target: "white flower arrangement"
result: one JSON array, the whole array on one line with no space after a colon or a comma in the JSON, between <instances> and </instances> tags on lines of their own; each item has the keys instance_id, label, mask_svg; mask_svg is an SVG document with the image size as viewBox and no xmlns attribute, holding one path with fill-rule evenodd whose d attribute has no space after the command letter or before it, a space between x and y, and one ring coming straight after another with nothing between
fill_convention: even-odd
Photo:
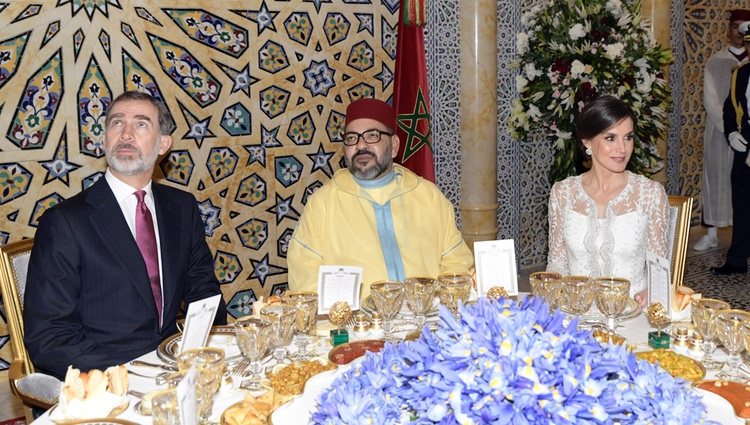
<instances>
[{"instance_id":1,"label":"white flower arrangement","mask_svg":"<svg viewBox=\"0 0 750 425\"><path fill-rule=\"evenodd\" d=\"M604 94L616 95L632 108L639 122L636 129L637 143L628 167L631 171L642 174L652 174L664 167L656 149L656 143L664 134L672 95L663 74L672 59L671 51L658 46L641 18L639 1L632 6L625 5L619 0L548 0L523 15L522 20L525 30L517 34L516 43L518 58L514 65L520 70L515 82L520 97L514 101L510 121L510 128L516 140L539 134L551 141L556 150L554 163L550 172L551 183L576 174L576 152L579 143L575 133L576 116L586 102Z\"/></svg>"}]
</instances>

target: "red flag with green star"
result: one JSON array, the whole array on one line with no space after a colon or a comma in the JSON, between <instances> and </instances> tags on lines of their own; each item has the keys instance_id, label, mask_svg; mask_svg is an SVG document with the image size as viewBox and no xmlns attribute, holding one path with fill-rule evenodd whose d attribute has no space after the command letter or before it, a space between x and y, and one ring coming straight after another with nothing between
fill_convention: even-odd
<instances>
[{"instance_id":1,"label":"red flag with green star","mask_svg":"<svg viewBox=\"0 0 750 425\"><path fill-rule=\"evenodd\" d=\"M431 131L431 118L429 102L426 61L423 28L425 20L425 0L402 0L398 29L397 50L395 66L393 104L398 115L397 134L400 140L399 152L396 161L428 180L435 181Z\"/></svg>"}]
</instances>

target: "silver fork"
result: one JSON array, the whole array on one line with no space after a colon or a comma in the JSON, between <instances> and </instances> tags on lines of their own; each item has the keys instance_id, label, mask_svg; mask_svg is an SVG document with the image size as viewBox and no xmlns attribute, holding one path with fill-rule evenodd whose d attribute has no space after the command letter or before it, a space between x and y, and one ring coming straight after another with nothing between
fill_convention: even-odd
<instances>
[{"instance_id":1,"label":"silver fork","mask_svg":"<svg viewBox=\"0 0 750 425\"><path fill-rule=\"evenodd\" d=\"M250 362L246 359L244 358L238 362L234 367L232 371L229 375L229 376L233 379L237 377L242 377Z\"/></svg>"}]
</instances>

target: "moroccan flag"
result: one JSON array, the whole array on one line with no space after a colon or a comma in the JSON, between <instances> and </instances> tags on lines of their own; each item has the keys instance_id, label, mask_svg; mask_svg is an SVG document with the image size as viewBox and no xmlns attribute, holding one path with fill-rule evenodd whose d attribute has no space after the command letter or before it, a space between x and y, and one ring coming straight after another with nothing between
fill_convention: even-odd
<instances>
[{"instance_id":1,"label":"moroccan flag","mask_svg":"<svg viewBox=\"0 0 750 425\"><path fill-rule=\"evenodd\" d=\"M425 20L425 0L402 0L398 27L397 50L395 66L393 104L398 116L398 125L397 134L400 140L399 152L396 161L428 180L435 181L431 131L431 124L423 27Z\"/></svg>"}]
</instances>

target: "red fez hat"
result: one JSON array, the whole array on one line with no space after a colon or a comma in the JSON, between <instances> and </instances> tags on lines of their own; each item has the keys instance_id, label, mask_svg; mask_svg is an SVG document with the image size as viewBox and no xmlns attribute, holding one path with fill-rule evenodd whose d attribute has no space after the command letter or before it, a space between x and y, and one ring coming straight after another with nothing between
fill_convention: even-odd
<instances>
[{"instance_id":1,"label":"red fez hat","mask_svg":"<svg viewBox=\"0 0 750 425\"><path fill-rule=\"evenodd\" d=\"M392 130L396 131L396 114L393 108L385 102L376 99L368 98L363 98L350 103L346 110L346 117L345 126L357 119L367 118L375 120Z\"/></svg>"},{"instance_id":2,"label":"red fez hat","mask_svg":"<svg viewBox=\"0 0 750 425\"><path fill-rule=\"evenodd\" d=\"M735 21L750 21L750 10L742 9L736 9L731 11L729 20L730 22Z\"/></svg>"}]
</instances>

